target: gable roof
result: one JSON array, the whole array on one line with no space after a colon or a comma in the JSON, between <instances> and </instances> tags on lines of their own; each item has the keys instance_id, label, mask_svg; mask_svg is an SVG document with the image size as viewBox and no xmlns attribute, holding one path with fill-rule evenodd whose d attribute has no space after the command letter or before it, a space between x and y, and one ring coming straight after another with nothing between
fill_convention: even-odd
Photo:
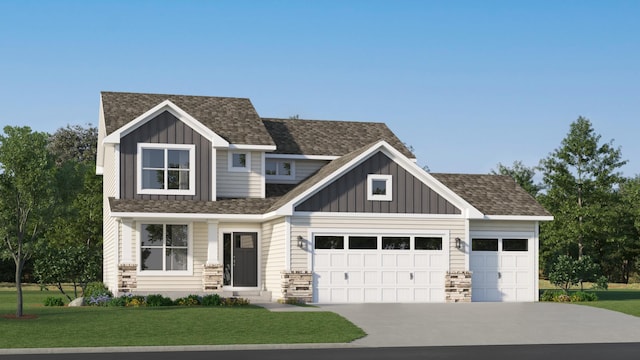
<instances>
[{"instance_id":1,"label":"gable roof","mask_svg":"<svg viewBox=\"0 0 640 360\"><path fill-rule=\"evenodd\" d=\"M510 176L500 175L466 174L458 174L430 173L433 176L453 191L461 196L473 206L485 215L520 216L533 216L548 217L553 216L545 209L528 193L517 184Z\"/></svg>"},{"instance_id":2,"label":"gable roof","mask_svg":"<svg viewBox=\"0 0 640 360\"><path fill-rule=\"evenodd\" d=\"M155 94L116 92L101 92L106 135L110 134L125 126L144 113L167 100L177 106L230 143L235 144L266 145L273 146L274 143L249 99L241 98Z\"/></svg>"},{"instance_id":3,"label":"gable roof","mask_svg":"<svg viewBox=\"0 0 640 360\"><path fill-rule=\"evenodd\" d=\"M267 130L277 145L276 154L324 155L335 156L342 156L360 148L368 146L383 139L408 158L416 158L411 152L384 123L343 121L288 119L262 118L262 120Z\"/></svg>"}]
</instances>

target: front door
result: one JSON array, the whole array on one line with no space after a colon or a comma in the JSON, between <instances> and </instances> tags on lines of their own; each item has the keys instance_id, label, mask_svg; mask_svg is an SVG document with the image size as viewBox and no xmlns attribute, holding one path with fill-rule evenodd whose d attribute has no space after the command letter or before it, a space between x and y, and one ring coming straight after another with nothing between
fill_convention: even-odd
<instances>
[{"instance_id":1,"label":"front door","mask_svg":"<svg viewBox=\"0 0 640 360\"><path fill-rule=\"evenodd\" d=\"M236 287L254 287L258 286L257 281L257 233L233 233L232 266L232 285Z\"/></svg>"}]
</instances>

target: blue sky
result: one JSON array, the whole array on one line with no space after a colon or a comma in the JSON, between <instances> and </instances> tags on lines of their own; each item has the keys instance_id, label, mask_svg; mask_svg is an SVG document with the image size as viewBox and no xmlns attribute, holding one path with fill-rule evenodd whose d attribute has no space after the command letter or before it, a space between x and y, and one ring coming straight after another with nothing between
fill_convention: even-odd
<instances>
[{"instance_id":1,"label":"blue sky","mask_svg":"<svg viewBox=\"0 0 640 360\"><path fill-rule=\"evenodd\" d=\"M297 114L302 118L385 122L404 142L414 147L419 163L436 172L488 173L499 162L509 165L517 159L532 167L557 147L579 115L589 118L604 141L613 140L629 163L621 169L627 177L640 173L640 1L203 1L4 1L0 1L0 125L29 125L35 130L51 132L68 124L97 124L100 90L248 97L262 117L287 117Z\"/></svg>"}]
</instances>

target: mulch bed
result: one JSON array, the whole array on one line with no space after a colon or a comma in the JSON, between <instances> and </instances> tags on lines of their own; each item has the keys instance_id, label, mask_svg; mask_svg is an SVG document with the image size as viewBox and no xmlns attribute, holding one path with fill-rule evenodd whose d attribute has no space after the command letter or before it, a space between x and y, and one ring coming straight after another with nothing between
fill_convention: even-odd
<instances>
[{"instance_id":1,"label":"mulch bed","mask_svg":"<svg viewBox=\"0 0 640 360\"><path fill-rule=\"evenodd\" d=\"M32 314L24 314L20 317L16 317L16 315L14 314L2 314L4 315L0 315L3 318L13 320L30 320L35 319L39 316Z\"/></svg>"}]
</instances>

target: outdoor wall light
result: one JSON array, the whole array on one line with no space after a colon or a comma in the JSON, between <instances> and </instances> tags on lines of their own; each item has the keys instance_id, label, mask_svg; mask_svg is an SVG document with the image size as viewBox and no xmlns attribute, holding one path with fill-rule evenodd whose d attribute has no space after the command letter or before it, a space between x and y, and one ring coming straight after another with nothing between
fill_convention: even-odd
<instances>
[{"instance_id":1,"label":"outdoor wall light","mask_svg":"<svg viewBox=\"0 0 640 360\"><path fill-rule=\"evenodd\" d=\"M461 249L462 245L462 241L461 240L459 237L456 237L455 240L455 246L457 249Z\"/></svg>"},{"instance_id":2,"label":"outdoor wall light","mask_svg":"<svg viewBox=\"0 0 640 360\"><path fill-rule=\"evenodd\" d=\"M302 236L298 236L297 239L297 244L299 248L304 248L305 242L305 241Z\"/></svg>"}]
</instances>

